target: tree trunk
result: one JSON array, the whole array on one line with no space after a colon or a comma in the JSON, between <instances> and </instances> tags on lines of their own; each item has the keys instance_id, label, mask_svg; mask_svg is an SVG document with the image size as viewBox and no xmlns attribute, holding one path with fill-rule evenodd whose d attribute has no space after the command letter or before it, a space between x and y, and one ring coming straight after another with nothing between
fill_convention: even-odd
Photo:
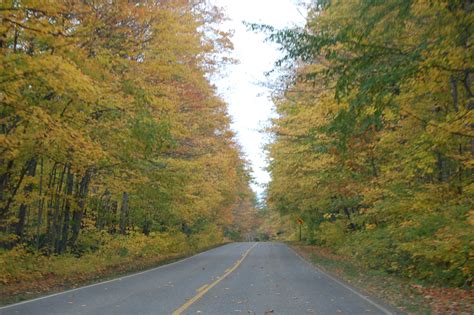
<instances>
[{"instance_id":1,"label":"tree trunk","mask_svg":"<svg viewBox=\"0 0 474 315\"><path fill-rule=\"evenodd\" d=\"M110 218L109 225L109 233L111 234L115 234L116 232L116 226L118 203L117 201L112 201L111 204L110 209L110 213L109 213L111 220Z\"/></svg>"},{"instance_id":2,"label":"tree trunk","mask_svg":"<svg viewBox=\"0 0 474 315\"><path fill-rule=\"evenodd\" d=\"M110 194L108 188L106 188L104 192L97 202L97 227L99 230L103 230L105 226L107 226L108 225L107 216L109 206Z\"/></svg>"},{"instance_id":3,"label":"tree trunk","mask_svg":"<svg viewBox=\"0 0 474 315\"><path fill-rule=\"evenodd\" d=\"M147 218L145 216L145 220L144 220L142 232L147 236L150 234L150 224Z\"/></svg>"},{"instance_id":4,"label":"tree trunk","mask_svg":"<svg viewBox=\"0 0 474 315\"><path fill-rule=\"evenodd\" d=\"M59 253L61 253L65 251L67 246L69 229L70 217L71 203L70 199L72 195L73 191L74 178L74 174L71 173L71 169L70 165L67 172L66 187L66 198L64 212L64 218L62 230L62 235L61 244L59 248Z\"/></svg>"},{"instance_id":5,"label":"tree trunk","mask_svg":"<svg viewBox=\"0 0 474 315\"><path fill-rule=\"evenodd\" d=\"M0 175L0 202L6 199L5 196L5 192L6 194L9 179L11 174L10 173L11 169L12 169L14 164L13 160L10 160L7 165L7 167L4 173ZM1 162L3 163L4 161L2 160Z\"/></svg>"},{"instance_id":6,"label":"tree trunk","mask_svg":"<svg viewBox=\"0 0 474 315\"><path fill-rule=\"evenodd\" d=\"M21 203L18 214L18 221L16 225L15 233L18 237L18 241L22 240L24 234L26 218L28 209L28 205L25 203ZM36 158L32 158L27 165L25 176L34 177L36 170ZM24 191L26 198L32 192L34 185L31 183L25 187Z\"/></svg>"},{"instance_id":7,"label":"tree trunk","mask_svg":"<svg viewBox=\"0 0 474 315\"><path fill-rule=\"evenodd\" d=\"M50 193L49 198L47 204L47 209L46 220L47 218L46 227L46 244L49 244L48 245L52 243L53 223L53 212L52 207L53 209L54 192L53 187L55 186L56 178L57 168L59 164L55 161L51 170L49 177L48 186L48 190ZM49 253L49 248L48 251Z\"/></svg>"},{"instance_id":8,"label":"tree trunk","mask_svg":"<svg viewBox=\"0 0 474 315\"><path fill-rule=\"evenodd\" d=\"M348 208L346 207L343 208L343 209L350 223L349 222L349 227L353 230L355 230L355 224L352 222L350 213Z\"/></svg>"},{"instance_id":9,"label":"tree trunk","mask_svg":"<svg viewBox=\"0 0 474 315\"><path fill-rule=\"evenodd\" d=\"M38 251L40 247L40 235L42 222L43 214L43 205L44 201L43 194L43 182L44 166L44 162L43 158L41 158L40 163L40 174L39 191L38 212L37 220L36 237L36 250Z\"/></svg>"},{"instance_id":10,"label":"tree trunk","mask_svg":"<svg viewBox=\"0 0 474 315\"><path fill-rule=\"evenodd\" d=\"M122 198L121 210L120 215L120 233L124 235L126 234L126 226L128 215L128 194L125 192L124 191Z\"/></svg>"},{"instance_id":11,"label":"tree trunk","mask_svg":"<svg viewBox=\"0 0 474 315\"><path fill-rule=\"evenodd\" d=\"M75 210L73 214L72 233L70 241L71 247L75 248L77 241L80 232L84 211L86 204L86 199L88 192L89 185L91 178L92 174L92 170L88 169L82 179L79 185L79 188L76 194L76 198L78 206L78 209Z\"/></svg>"},{"instance_id":12,"label":"tree trunk","mask_svg":"<svg viewBox=\"0 0 474 315\"><path fill-rule=\"evenodd\" d=\"M4 207L0 209L0 219L1 219L5 216L6 216L13 201L17 193L19 188L21 185L28 170L28 167L29 163L27 163L24 168L22 168L19 179L16 185L13 190L12 194L9 197ZM7 181L8 177L4 178L6 179L2 179L3 181ZM7 175L10 176L10 174Z\"/></svg>"},{"instance_id":13,"label":"tree trunk","mask_svg":"<svg viewBox=\"0 0 474 315\"><path fill-rule=\"evenodd\" d=\"M61 225L62 221L61 206L61 201L62 189L64 180L64 176L67 170L67 163L63 169L61 173L59 181L56 189L54 214L53 217L53 226L52 233L53 231L52 240L52 246L54 247L54 251L57 253L59 252L60 244Z\"/></svg>"}]
</instances>

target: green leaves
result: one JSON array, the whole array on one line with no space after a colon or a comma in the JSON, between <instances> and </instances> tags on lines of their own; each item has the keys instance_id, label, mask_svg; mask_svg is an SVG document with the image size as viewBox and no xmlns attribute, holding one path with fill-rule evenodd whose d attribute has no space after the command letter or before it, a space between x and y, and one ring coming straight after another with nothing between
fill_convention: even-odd
<instances>
[{"instance_id":1,"label":"green leaves","mask_svg":"<svg viewBox=\"0 0 474 315\"><path fill-rule=\"evenodd\" d=\"M145 157L158 154L163 151L170 148L173 144L173 141L170 129L171 129L170 122L164 120L157 122L153 116L148 111L141 111L135 119L136 120L130 122L132 125L131 129L132 131L131 136L144 145L144 151Z\"/></svg>"},{"instance_id":2,"label":"green leaves","mask_svg":"<svg viewBox=\"0 0 474 315\"><path fill-rule=\"evenodd\" d=\"M281 45L285 55L283 59L291 69L286 91L276 100L278 116L270 130L276 134L276 141L269 146L271 180L268 201L271 208L285 215L305 216L307 224L307 241L323 243L337 250L353 253L361 263L405 276L456 286L471 281L472 265L459 269L459 261L469 261L465 249L470 246L473 234L466 218L458 216L461 209L472 207L472 127L472 82L461 79L461 73L471 73L474 51L467 43L467 30L472 19L472 8L463 8L460 2L395 0L386 1L366 0L362 1L348 0L315 5L310 14L305 28L299 30L262 28L270 32L269 39ZM449 254L444 246L452 241L456 248Z\"/></svg>"}]
</instances>

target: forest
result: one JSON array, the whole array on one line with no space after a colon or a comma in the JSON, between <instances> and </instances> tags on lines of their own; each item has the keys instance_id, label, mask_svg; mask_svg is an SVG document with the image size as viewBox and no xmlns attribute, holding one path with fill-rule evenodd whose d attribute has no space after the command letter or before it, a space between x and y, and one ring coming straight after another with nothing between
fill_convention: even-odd
<instances>
[{"instance_id":1,"label":"forest","mask_svg":"<svg viewBox=\"0 0 474 315\"><path fill-rule=\"evenodd\" d=\"M186 253L222 243L224 238L237 239L249 232L256 197L249 187L250 171L231 130L226 105L209 81L222 65L234 62L228 53L233 49L229 34L218 28L224 17L221 11L205 1L170 0L157 1L101 0L90 1L74 0L49 1L31 0L7 0L0 7L0 284L33 283L49 277L87 278L115 265L136 264L141 260Z\"/></svg>"},{"instance_id":2,"label":"forest","mask_svg":"<svg viewBox=\"0 0 474 315\"><path fill-rule=\"evenodd\" d=\"M473 45L474 5L471 0L321 0L312 2L304 28L276 29L270 26L251 24L248 28L267 34L267 39L279 45L284 55L276 65L285 72L275 84L274 93L277 115L268 130L273 140L268 146L271 178L267 193L267 200L270 213L279 213L282 217L280 229L297 239L297 221L302 222L302 241L327 247L361 265L390 274L443 286L470 287L473 281L474 201L473 167L474 163L474 49Z\"/></svg>"},{"instance_id":3,"label":"forest","mask_svg":"<svg viewBox=\"0 0 474 315\"><path fill-rule=\"evenodd\" d=\"M141 270L231 241L280 239L296 240L326 249L352 263L385 274L439 287L472 289L474 270L474 47L474 2L470 0L313 0L309 6L304 27L278 29L273 26L247 23L248 30L266 34L268 42L276 43L282 54L270 76L275 115L266 131L271 140L266 147L271 180L260 200L251 188L252 171L232 128L227 106L212 81L226 65L235 64L231 32L222 28L226 13L206 0L3 0L0 5L0 287L0 299L26 291L40 293L132 271Z\"/></svg>"}]
</instances>

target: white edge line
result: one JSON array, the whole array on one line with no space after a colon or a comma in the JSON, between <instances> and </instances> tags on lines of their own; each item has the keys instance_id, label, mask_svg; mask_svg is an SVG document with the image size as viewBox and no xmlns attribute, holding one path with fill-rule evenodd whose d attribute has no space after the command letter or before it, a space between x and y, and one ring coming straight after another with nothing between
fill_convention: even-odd
<instances>
[{"instance_id":1,"label":"white edge line","mask_svg":"<svg viewBox=\"0 0 474 315\"><path fill-rule=\"evenodd\" d=\"M207 250L186 258L173 262L150 269L128 275L101 282L96 283L60 292L24 301L0 307L0 310L6 310L6 309L41 300L65 294L72 292L105 284L136 276L174 265L191 259L201 255L210 251L224 246L229 244L226 244ZM239 244L237 243L229 243L232 244Z\"/></svg>"},{"instance_id":2,"label":"white edge line","mask_svg":"<svg viewBox=\"0 0 474 315\"><path fill-rule=\"evenodd\" d=\"M322 269L305 259L290 246L284 244L293 251L302 261L308 264L314 269L326 276L343 287L347 289L358 296L376 307L387 315L394 315L394 313L386 309L386 308L375 302L366 296L360 293L331 275L324 271Z\"/></svg>"}]
</instances>

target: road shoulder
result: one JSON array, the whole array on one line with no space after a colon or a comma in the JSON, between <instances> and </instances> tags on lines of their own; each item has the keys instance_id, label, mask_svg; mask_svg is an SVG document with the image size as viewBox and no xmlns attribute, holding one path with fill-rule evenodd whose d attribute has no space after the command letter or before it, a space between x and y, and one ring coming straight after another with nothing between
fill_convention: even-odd
<instances>
[{"instance_id":1,"label":"road shoulder","mask_svg":"<svg viewBox=\"0 0 474 315\"><path fill-rule=\"evenodd\" d=\"M424 286L408 279L404 279L378 271L364 269L351 262L349 258L334 254L329 249L322 247L306 245L295 242L286 242L290 247L308 262L317 268L325 272L360 292L367 292L374 300L379 301L385 305L393 305L392 309L396 309L399 313L416 314L471 314L474 300L473 291L456 288L443 288Z\"/></svg>"},{"instance_id":2,"label":"road shoulder","mask_svg":"<svg viewBox=\"0 0 474 315\"><path fill-rule=\"evenodd\" d=\"M376 295L368 292L362 288L354 285L351 281L342 275L335 272L318 263L318 260L303 246L299 244L293 243L287 243L289 246L301 260L308 264L317 271L326 275L327 277L368 302L387 314L405 314L402 310L386 302L386 300L382 299Z\"/></svg>"}]
</instances>

